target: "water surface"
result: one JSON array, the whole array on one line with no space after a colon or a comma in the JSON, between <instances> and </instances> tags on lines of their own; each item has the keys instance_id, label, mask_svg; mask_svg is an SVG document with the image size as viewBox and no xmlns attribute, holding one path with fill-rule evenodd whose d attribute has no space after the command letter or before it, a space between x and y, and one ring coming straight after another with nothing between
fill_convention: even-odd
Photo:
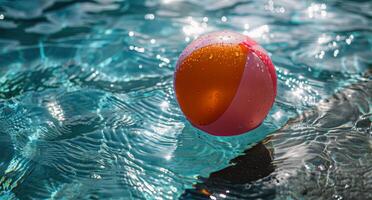
<instances>
[{"instance_id":1,"label":"water surface","mask_svg":"<svg viewBox=\"0 0 372 200\"><path fill-rule=\"evenodd\" d=\"M346 95L355 95L335 105L326 104L313 119L296 121L288 128L278 130L289 120L318 105L319 101L352 84L370 80L363 74L371 68L372 46L372 5L370 1L348 1L344 0L312 1L280 0L276 1L212 0L148 0L142 1L130 0L17 0L0 0L0 199L68 198L73 199L109 198L114 199L177 199L188 189L211 173L227 167L230 160L275 131L270 144L273 151L275 170L268 177L239 186L236 193L226 193L226 186L210 198L225 199L237 199L259 197L269 199L319 199L320 194L324 199L371 198L372 181L372 139L370 126L371 112L371 97L363 94L371 86L352 87ZM179 55L185 46L201 34L224 29L236 31L250 36L259 42L270 54L276 67L278 76L278 97L270 114L258 129L238 137L213 137L195 129L185 120L175 100L172 85L174 67ZM342 105L345 112L334 113Z\"/></svg>"}]
</instances>

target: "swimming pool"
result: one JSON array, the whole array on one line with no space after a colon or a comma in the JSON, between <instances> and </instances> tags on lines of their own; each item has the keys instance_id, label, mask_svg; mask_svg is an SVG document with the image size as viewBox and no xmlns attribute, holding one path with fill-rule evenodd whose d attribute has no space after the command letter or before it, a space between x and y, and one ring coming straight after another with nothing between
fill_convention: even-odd
<instances>
[{"instance_id":1,"label":"swimming pool","mask_svg":"<svg viewBox=\"0 0 372 200\"><path fill-rule=\"evenodd\" d=\"M368 1L306 1L284 0L277 1L211 0L146 0L142 1L130 0L49 0L15 1L1 0L0 6L0 199L244 199L366 199L371 198L372 178L371 92L370 75L372 51L372 4ZM187 44L201 34L223 29L236 31L250 36L256 40L269 52L276 67L278 78L278 96L270 114L259 128L244 135L233 137L214 137L197 130L186 121L175 100L172 85L174 67L180 53ZM231 169L230 161L250 164L237 170ZM248 172L248 178L240 180L231 173Z\"/></svg>"}]
</instances>

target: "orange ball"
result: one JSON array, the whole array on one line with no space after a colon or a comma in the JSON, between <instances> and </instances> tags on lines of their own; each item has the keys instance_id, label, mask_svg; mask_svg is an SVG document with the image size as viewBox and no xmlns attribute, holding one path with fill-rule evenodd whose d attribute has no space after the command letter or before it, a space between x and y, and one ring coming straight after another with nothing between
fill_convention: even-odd
<instances>
[{"instance_id":1,"label":"orange ball","mask_svg":"<svg viewBox=\"0 0 372 200\"><path fill-rule=\"evenodd\" d=\"M275 68L265 50L250 38L244 35L232 32L224 31L204 35L200 37L187 46L180 56L178 60L174 77L174 87L177 100L183 113L192 125L210 134L220 136L229 136L241 134L258 127L266 117L273 104L276 94L276 77Z\"/></svg>"}]
</instances>

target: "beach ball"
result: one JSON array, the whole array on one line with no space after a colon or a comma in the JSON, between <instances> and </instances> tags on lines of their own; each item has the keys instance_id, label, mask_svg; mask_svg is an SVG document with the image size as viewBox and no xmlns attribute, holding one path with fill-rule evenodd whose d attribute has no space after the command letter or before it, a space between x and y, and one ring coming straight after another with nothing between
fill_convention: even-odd
<instances>
[{"instance_id":1,"label":"beach ball","mask_svg":"<svg viewBox=\"0 0 372 200\"><path fill-rule=\"evenodd\" d=\"M277 80L274 66L267 53L262 47L249 37L238 33L227 31L209 33L199 37L186 47L179 57L174 75L174 89L176 98L181 109L187 119L192 125L201 130L210 134L218 136L230 136L242 134L258 127L263 121L269 112L274 102L276 96Z\"/></svg>"}]
</instances>

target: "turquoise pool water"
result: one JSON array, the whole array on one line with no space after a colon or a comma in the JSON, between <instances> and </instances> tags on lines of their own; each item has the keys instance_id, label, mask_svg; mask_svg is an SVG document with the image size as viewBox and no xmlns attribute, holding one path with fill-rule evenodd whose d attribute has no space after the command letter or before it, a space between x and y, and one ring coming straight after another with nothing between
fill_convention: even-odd
<instances>
[{"instance_id":1,"label":"turquoise pool water","mask_svg":"<svg viewBox=\"0 0 372 200\"><path fill-rule=\"evenodd\" d=\"M180 198L241 199L257 198L270 199L371 199L372 173L371 95L370 76L364 74L372 67L372 5L370 1L304 1L288 0L268 1L220 0L184 0L81 0L0 0L0 199L176 199ZM224 29L236 31L250 36L259 42L270 54L276 67L278 76L278 97L270 114L258 129L238 137L214 137L197 130L186 121L175 100L172 85L174 67L179 54L188 43L201 34ZM273 135L265 145L270 149L275 169L263 178L236 185L230 183L218 185L209 197L185 194L198 184L203 184L210 174L229 166L229 161L269 135ZM360 84L333 98L336 103L322 107L319 101L354 83ZM280 130L291 117L297 119ZM316 106L315 113L305 114ZM262 159L257 159L257 166L261 166Z\"/></svg>"}]
</instances>

